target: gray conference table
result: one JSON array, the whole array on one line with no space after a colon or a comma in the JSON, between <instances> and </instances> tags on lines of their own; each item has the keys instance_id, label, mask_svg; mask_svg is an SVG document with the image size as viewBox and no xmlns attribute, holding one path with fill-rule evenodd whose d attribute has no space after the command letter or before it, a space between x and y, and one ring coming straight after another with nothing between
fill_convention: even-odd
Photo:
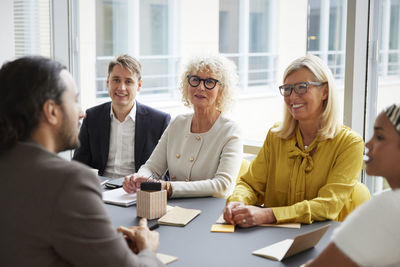
<instances>
[{"instance_id":1,"label":"gray conference table","mask_svg":"<svg viewBox=\"0 0 400 267\"><path fill-rule=\"evenodd\" d=\"M205 198L173 199L168 200L168 205L202 210L201 214L184 227L165 226L161 225L156 231L160 232L160 244L158 252L179 257L178 261L172 263L168 266L174 267L183 266L234 266L298 266L313 258L317 255L326 247L329 242L333 229L340 225L340 223L331 221L327 222L319 222L308 225L302 225L300 229L295 229L268 227L236 228L234 233L216 233L210 232L211 225L215 223L218 218L222 213L225 202L223 199L209 197ZM293 238L298 235L327 224L331 223L331 226L315 248L306 251L279 262L252 255L252 251L288 238ZM136 212L136 206L126 207L122 207L104 204L111 218L113 226L128 226L137 225Z\"/></svg>"}]
</instances>

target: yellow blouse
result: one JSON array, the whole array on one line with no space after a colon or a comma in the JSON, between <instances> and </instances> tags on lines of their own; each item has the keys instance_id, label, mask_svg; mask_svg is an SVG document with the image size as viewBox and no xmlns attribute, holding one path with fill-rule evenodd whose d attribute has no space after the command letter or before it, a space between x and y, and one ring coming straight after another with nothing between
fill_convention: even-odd
<instances>
[{"instance_id":1,"label":"yellow blouse","mask_svg":"<svg viewBox=\"0 0 400 267\"><path fill-rule=\"evenodd\" d=\"M362 138L348 127L344 126L335 138L321 141L315 139L305 150L299 128L297 128L295 136L290 139L278 138L275 132L269 131L263 146L245 174L240 177L232 195L228 198L227 202L241 201L248 205L260 205L264 203L264 207L271 207L278 223L296 222L303 223L311 223L315 220L320 221L329 219L334 220L341 216L341 211L346 212L351 202L350 197L361 171L364 146ZM311 157L310 152L314 150L314 152Z\"/></svg>"}]
</instances>

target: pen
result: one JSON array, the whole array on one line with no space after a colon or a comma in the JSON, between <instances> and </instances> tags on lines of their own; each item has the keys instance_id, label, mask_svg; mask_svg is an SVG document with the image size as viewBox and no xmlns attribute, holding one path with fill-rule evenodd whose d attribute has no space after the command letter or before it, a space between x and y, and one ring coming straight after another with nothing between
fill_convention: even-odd
<instances>
[{"instance_id":1,"label":"pen","mask_svg":"<svg viewBox=\"0 0 400 267\"><path fill-rule=\"evenodd\" d=\"M106 183L110 180L108 179L106 180L101 182L100 185L102 186L106 184L104 183Z\"/></svg>"},{"instance_id":2,"label":"pen","mask_svg":"<svg viewBox=\"0 0 400 267\"><path fill-rule=\"evenodd\" d=\"M159 177L157 174L153 173L147 178L149 179L156 180L156 183L158 181L159 183L160 179L160 175Z\"/></svg>"}]
</instances>

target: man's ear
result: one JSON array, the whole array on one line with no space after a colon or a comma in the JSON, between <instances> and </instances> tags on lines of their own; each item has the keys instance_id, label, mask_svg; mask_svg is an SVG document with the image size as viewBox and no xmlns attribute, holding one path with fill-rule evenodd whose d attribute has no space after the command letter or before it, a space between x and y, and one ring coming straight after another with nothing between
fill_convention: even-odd
<instances>
[{"instance_id":1,"label":"man's ear","mask_svg":"<svg viewBox=\"0 0 400 267\"><path fill-rule=\"evenodd\" d=\"M140 80L138 82L137 92L141 92L140 91L142 87L142 82L144 81Z\"/></svg>"},{"instance_id":2,"label":"man's ear","mask_svg":"<svg viewBox=\"0 0 400 267\"><path fill-rule=\"evenodd\" d=\"M61 111L61 106L56 104L53 100L47 100L44 104L42 110L43 117L45 121L52 125L57 125L62 118L61 117L62 112Z\"/></svg>"}]
</instances>

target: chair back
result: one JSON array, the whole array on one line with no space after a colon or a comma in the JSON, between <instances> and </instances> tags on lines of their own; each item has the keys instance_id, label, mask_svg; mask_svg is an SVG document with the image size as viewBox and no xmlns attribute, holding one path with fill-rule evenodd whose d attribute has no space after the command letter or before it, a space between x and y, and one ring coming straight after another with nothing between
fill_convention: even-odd
<instances>
[{"instance_id":1,"label":"chair back","mask_svg":"<svg viewBox=\"0 0 400 267\"><path fill-rule=\"evenodd\" d=\"M238 182L240 177L248 171L250 165L250 161L246 159L243 159L241 165L236 181L236 185Z\"/></svg>"},{"instance_id":2,"label":"chair back","mask_svg":"<svg viewBox=\"0 0 400 267\"><path fill-rule=\"evenodd\" d=\"M369 200L370 200L371 196L369 190L366 185L360 182L357 182L351 195L351 201L349 205L344 207L343 209L336 220L339 221L343 221L347 216L349 214L360 205L365 202Z\"/></svg>"}]
</instances>

